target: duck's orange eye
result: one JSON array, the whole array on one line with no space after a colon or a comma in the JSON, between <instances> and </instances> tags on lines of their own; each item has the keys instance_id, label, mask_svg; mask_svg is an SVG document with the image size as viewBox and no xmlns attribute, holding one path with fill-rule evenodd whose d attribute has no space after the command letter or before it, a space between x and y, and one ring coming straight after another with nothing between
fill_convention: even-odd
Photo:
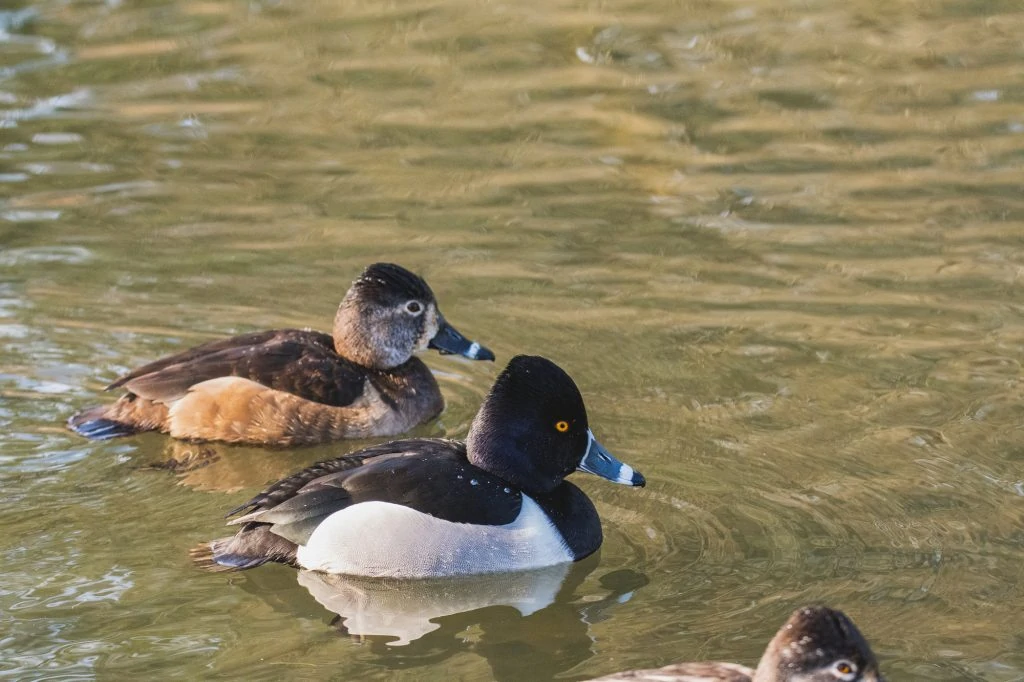
<instances>
[{"instance_id":1,"label":"duck's orange eye","mask_svg":"<svg viewBox=\"0 0 1024 682\"><path fill-rule=\"evenodd\" d=\"M569 429L569 422L562 420L564 421L558 421L555 425L556 431L563 433L567 432Z\"/></svg>"},{"instance_id":2,"label":"duck's orange eye","mask_svg":"<svg viewBox=\"0 0 1024 682\"><path fill-rule=\"evenodd\" d=\"M844 661L842 661L835 664L835 669L837 673L844 676L853 673L853 669L852 665Z\"/></svg>"}]
</instances>

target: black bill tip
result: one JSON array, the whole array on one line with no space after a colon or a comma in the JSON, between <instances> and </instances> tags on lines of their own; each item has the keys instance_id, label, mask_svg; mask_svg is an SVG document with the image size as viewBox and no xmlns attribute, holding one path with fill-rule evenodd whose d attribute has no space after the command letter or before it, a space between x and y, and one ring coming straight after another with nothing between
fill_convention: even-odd
<instances>
[{"instance_id":1,"label":"black bill tip","mask_svg":"<svg viewBox=\"0 0 1024 682\"><path fill-rule=\"evenodd\" d=\"M495 356L491 350L480 344L467 338L445 321L442 321L436 334L428 344L429 348L437 350L442 354L458 354L470 359L491 361L495 360Z\"/></svg>"},{"instance_id":2,"label":"black bill tip","mask_svg":"<svg viewBox=\"0 0 1024 682\"><path fill-rule=\"evenodd\" d=\"M577 469L599 476L615 483L636 487L643 487L647 484L644 476L628 465L621 462L605 449L595 438L588 428L588 442L587 449Z\"/></svg>"},{"instance_id":3,"label":"black bill tip","mask_svg":"<svg viewBox=\"0 0 1024 682\"><path fill-rule=\"evenodd\" d=\"M467 357L475 360L490 361L495 361L495 354L489 349L475 342L473 342L467 352L462 354Z\"/></svg>"}]
</instances>

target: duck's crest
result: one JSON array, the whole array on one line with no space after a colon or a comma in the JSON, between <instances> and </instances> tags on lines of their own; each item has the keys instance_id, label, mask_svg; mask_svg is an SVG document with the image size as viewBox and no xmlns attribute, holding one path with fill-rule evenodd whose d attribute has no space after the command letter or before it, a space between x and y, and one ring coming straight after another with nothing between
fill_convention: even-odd
<instances>
[{"instance_id":1,"label":"duck's crest","mask_svg":"<svg viewBox=\"0 0 1024 682\"><path fill-rule=\"evenodd\" d=\"M423 279L405 268L392 263L376 263L367 267L359 277L353 282L353 288L366 293L379 293L400 291L412 297L419 298L433 298L433 294L429 287Z\"/></svg>"}]
</instances>

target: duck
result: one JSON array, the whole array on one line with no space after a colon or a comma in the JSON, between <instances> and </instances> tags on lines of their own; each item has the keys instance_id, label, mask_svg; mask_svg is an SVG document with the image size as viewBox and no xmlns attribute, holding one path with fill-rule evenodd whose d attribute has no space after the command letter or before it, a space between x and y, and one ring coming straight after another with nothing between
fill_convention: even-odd
<instances>
[{"instance_id":1,"label":"duck","mask_svg":"<svg viewBox=\"0 0 1024 682\"><path fill-rule=\"evenodd\" d=\"M613 456L593 435L581 393L567 373L546 357L520 355L513 358L499 375L472 422L465 441L427 438L404 439L373 446L313 465L275 483L228 514L241 528L235 535L200 544L190 552L198 566L212 570L245 570L273 561L321 573L376 578L416 579L517 572L578 561L596 552L602 543L601 523L593 503L584 492L564 478L578 469L626 486L644 487L644 476Z\"/></svg>"},{"instance_id":2,"label":"duck","mask_svg":"<svg viewBox=\"0 0 1024 682\"><path fill-rule=\"evenodd\" d=\"M88 439L103 440L158 430L176 439L274 446L313 445L342 439L396 436L442 413L445 402L430 368L413 353L427 348L476 360L495 360L492 351L458 332L441 313L432 290L421 277L394 263L374 263L365 268L348 290L337 310L332 335L312 330L288 329L255 332L209 342L139 367L108 385L107 390L122 389L126 392L114 403L88 408L70 417L67 427Z\"/></svg>"},{"instance_id":3,"label":"duck","mask_svg":"<svg viewBox=\"0 0 1024 682\"><path fill-rule=\"evenodd\" d=\"M592 682L885 682L869 644L850 618L840 611L823 605L811 605L796 609L772 639L755 670L738 664L719 662L679 663L656 669L627 671L596 678Z\"/></svg>"}]
</instances>

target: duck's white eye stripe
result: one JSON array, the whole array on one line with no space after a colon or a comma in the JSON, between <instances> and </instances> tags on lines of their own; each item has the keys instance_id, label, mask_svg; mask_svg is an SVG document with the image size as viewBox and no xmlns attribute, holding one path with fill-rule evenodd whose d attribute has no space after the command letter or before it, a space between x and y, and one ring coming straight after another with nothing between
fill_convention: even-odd
<instances>
[{"instance_id":1,"label":"duck's white eye stripe","mask_svg":"<svg viewBox=\"0 0 1024 682\"><path fill-rule=\"evenodd\" d=\"M471 358L476 359L481 348L480 344L474 341L466 352L466 355Z\"/></svg>"}]
</instances>

